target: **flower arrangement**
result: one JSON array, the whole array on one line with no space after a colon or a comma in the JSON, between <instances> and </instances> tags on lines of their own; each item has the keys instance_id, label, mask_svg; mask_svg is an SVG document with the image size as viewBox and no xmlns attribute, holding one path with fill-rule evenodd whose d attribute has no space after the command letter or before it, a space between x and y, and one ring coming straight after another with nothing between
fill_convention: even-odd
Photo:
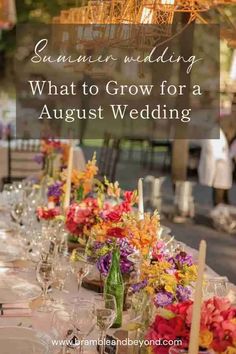
<instances>
[{"instance_id":1,"label":"flower arrangement","mask_svg":"<svg viewBox=\"0 0 236 354\"><path fill-rule=\"evenodd\" d=\"M199 343L200 350L213 350L218 353L236 353L236 307L231 306L230 302L226 299L214 297L203 302L201 310L201 319ZM150 326L146 335L147 339L160 340L174 340L179 339L183 342L180 348L187 349L189 344L190 333L193 301L185 301L175 304L169 305L164 309L160 309L155 318L153 323ZM151 349L153 353L163 354L167 354L169 350L169 346L153 346Z\"/></svg>"},{"instance_id":2,"label":"flower arrangement","mask_svg":"<svg viewBox=\"0 0 236 354\"><path fill-rule=\"evenodd\" d=\"M105 194L102 199L98 196L88 197L79 202L72 203L67 211L65 223L68 231L78 239L81 238L88 238L90 235L95 241L104 242L113 237L120 238L124 237L121 218L123 213L131 210L133 201L133 192L124 192L124 200L118 204L112 205L110 201L105 201Z\"/></svg>"},{"instance_id":3,"label":"flower arrangement","mask_svg":"<svg viewBox=\"0 0 236 354\"><path fill-rule=\"evenodd\" d=\"M137 197L136 192L126 191L123 194L123 201L116 203L112 203L105 200L101 209L98 222L91 230L91 237L100 242L106 242L110 238L114 238L121 239L127 236L126 222L125 220L127 215L131 213L133 206L136 202Z\"/></svg>"},{"instance_id":4,"label":"flower arrangement","mask_svg":"<svg viewBox=\"0 0 236 354\"><path fill-rule=\"evenodd\" d=\"M65 143L63 143L57 140L47 139L43 139L42 141L41 139L40 155L35 155L35 160L39 163L44 165L44 175L47 175L51 177L55 177L56 172L57 173L67 164L69 151L69 144ZM59 161L58 166L55 166L55 161L57 157L58 155L59 157Z\"/></svg>"},{"instance_id":5,"label":"flower arrangement","mask_svg":"<svg viewBox=\"0 0 236 354\"><path fill-rule=\"evenodd\" d=\"M184 252L180 252L171 257L163 253L158 256L158 259L154 259L150 262L146 261L143 262L141 270L141 282L137 284L133 285L133 293L143 289L152 296L154 303L157 307L164 307L175 302L182 302L188 300L192 293L192 284L196 279L197 272L196 271L196 267L193 263L191 256Z\"/></svg>"},{"instance_id":6,"label":"flower arrangement","mask_svg":"<svg viewBox=\"0 0 236 354\"><path fill-rule=\"evenodd\" d=\"M71 197L71 201L81 202L84 199L88 197L89 193L94 192L95 190L95 177L98 171L96 164L96 156L95 153L91 161L89 160L87 163L84 171L78 171L74 169L72 172L72 180ZM54 202L57 206L61 203L64 197L66 185L67 171L65 168L60 175L60 179L52 182L48 187L48 191L47 196L48 196L48 200ZM96 183L98 183L97 179Z\"/></svg>"},{"instance_id":7,"label":"flower arrangement","mask_svg":"<svg viewBox=\"0 0 236 354\"><path fill-rule=\"evenodd\" d=\"M75 200L80 201L87 197L89 193L94 192L96 187L95 184L100 182L97 180L95 180L95 176L96 176L98 172L98 168L96 164L97 163L96 158L96 154L94 154L91 160L88 161L84 170L85 171L79 171L74 169L72 172L72 180L71 178L72 186L72 198ZM65 184L67 177L67 170L64 170L61 175L62 185L62 190L64 194L65 188Z\"/></svg>"}]
</instances>

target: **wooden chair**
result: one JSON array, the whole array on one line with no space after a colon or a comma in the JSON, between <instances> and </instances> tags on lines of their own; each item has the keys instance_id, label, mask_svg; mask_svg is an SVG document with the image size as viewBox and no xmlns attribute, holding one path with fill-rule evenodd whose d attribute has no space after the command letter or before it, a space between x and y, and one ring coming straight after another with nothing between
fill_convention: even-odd
<instances>
[{"instance_id":1,"label":"wooden chair","mask_svg":"<svg viewBox=\"0 0 236 354\"><path fill-rule=\"evenodd\" d=\"M103 141L103 145L101 149L98 165L99 165L99 177L103 178L105 175L111 182L115 182L117 164L119 160L120 152L120 138L115 137L108 133L105 133Z\"/></svg>"},{"instance_id":2,"label":"wooden chair","mask_svg":"<svg viewBox=\"0 0 236 354\"><path fill-rule=\"evenodd\" d=\"M37 140L12 140L10 136L8 139L7 156L7 176L2 178L2 183L11 183L14 181L21 180L30 176L39 176L42 169L42 165L37 163L35 160L35 156L40 150L40 142Z\"/></svg>"}]
</instances>

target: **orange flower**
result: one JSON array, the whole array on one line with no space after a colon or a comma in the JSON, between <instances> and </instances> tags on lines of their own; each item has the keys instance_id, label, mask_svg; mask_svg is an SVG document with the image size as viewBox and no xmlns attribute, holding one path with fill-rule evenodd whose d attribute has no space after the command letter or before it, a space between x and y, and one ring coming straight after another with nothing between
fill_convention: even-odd
<instances>
[{"instance_id":1,"label":"orange flower","mask_svg":"<svg viewBox=\"0 0 236 354\"><path fill-rule=\"evenodd\" d=\"M206 329L206 330L200 332L199 343L200 346L204 348L209 348L209 347L213 340L213 333Z\"/></svg>"},{"instance_id":2,"label":"orange flower","mask_svg":"<svg viewBox=\"0 0 236 354\"><path fill-rule=\"evenodd\" d=\"M158 213L154 213L152 216L146 212L143 220L139 220L137 215L130 217L128 216L125 222L127 234L127 237L131 245L140 250L143 256L147 256L152 248L153 248L157 241L157 233L160 226Z\"/></svg>"}]
</instances>

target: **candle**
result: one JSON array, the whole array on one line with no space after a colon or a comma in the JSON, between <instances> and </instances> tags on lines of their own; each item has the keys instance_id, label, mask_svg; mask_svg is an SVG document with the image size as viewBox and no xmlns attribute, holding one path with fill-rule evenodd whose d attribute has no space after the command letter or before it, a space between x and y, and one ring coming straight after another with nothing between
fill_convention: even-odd
<instances>
[{"instance_id":1,"label":"candle","mask_svg":"<svg viewBox=\"0 0 236 354\"><path fill-rule=\"evenodd\" d=\"M144 212L143 195L143 184L142 179L141 177L138 181L138 203L139 217L141 221L144 217Z\"/></svg>"},{"instance_id":2,"label":"candle","mask_svg":"<svg viewBox=\"0 0 236 354\"><path fill-rule=\"evenodd\" d=\"M202 294L202 290L204 273L206 253L206 241L203 239L200 243L198 259L198 272L195 291L194 296L194 301L193 305L192 318L190 336L189 349L188 353L191 354L198 354L199 352L199 338L200 328L201 312Z\"/></svg>"},{"instance_id":3,"label":"candle","mask_svg":"<svg viewBox=\"0 0 236 354\"><path fill-rule=\"evenodd\" d=\"M64 201L64 212L68 208L70 203L71 185L72 172L73 166L73 146L70 146L69 153L68 163L67 170L67 176L66 185Z\"/></svg>"}]
</instances>

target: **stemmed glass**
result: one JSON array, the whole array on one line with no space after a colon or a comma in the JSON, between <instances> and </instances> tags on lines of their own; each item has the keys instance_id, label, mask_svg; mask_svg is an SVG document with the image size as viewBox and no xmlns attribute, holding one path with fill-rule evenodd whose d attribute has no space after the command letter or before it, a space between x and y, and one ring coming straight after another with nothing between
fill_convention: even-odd
<instances>
[{"instance_id":1,"label":"stemmed glass","mask_svg":"<svg viewBox=\"0 0 236 354\"><path fill-rule=\"evenodd\" d=\"M59 290L63 291L65 284L66 279L69 272L69 266L68 257L64 256L57 258L56 267L54 267L54 272L57 283L58 281L58 286Z\"/></svg>"},{"instance_id":2,"label":"stemmed glass","mask_svg":"<svg viewBox=\"0 0 236 354\"><path fill-rule=\"evenodd\" d=\"M48 296L48 290L50 286L53 283L54 279L53 264L52 260L43 260L38 263L36 270L36 276L39 283L42 287L43 291L43 304L40 306L39 311L44 312L50 312L52 309L50 305L50 299Z\"/></svg>"},{"instance_id":3,"label":"stemmed glass","mask_svg":"<svg viewBox=\"0 0 236 354\"><path fill-rule=\"evenodd\" d=\"M214 277L206 280L205 285L203 288L203 292L204 296L206 299L210 298L214 296L221 297L226 297L228 293L228 281L227 277Z\"/></svg>"},{"instance_id":4,"label":"stemmed glass","mask_svg":"<svg viewBox=\"0 0 236 354\"><path fill-rule=\"evenodd\" d=\"M78 290L80 290L82 283L83 278L88 275L91 270L93 265L92 264L88 262L86 255L81 251L78 248L76 251L75 249L70 260L71 269L72 273L76 275L78 283Z\"/></svg>"},{"instance_id":5,"label":"stemmed glass","mask_svg":"<svg viewBox=\"0 0 236 354\"><path fill-rule=\"evenodd\" d=\"M5 184L4 183L2 195L4 202L7 207L10 211L14 203L14 196L15 186L12 184L9 183Z\"/></svg>"},{"instance_id":6,"label":"stemmed glass","mask_svg":"<svg viewBox=\"0 0 236 354\"><path fill-rule=\"evenodd\" d=\"M53 353L59 353L64 352L63 350L66 345L76 350L76 352L80 354L83 353L84 347L83 342L86 337L91 333L94 328L96 324L96 319L94 311L94 306L93 302L78 298L71 300L72 302L62 303L60 307L54 312L51 325L52 329L52 337L56 339L65 339L66 344L62 348L61 346L54 349Z\"/></svg>"},{"instance_id":7,"label":"stemmed glass","mask_svg":"<svg viewBox=\"0 0 236 354\"><path fill-rule=\"evenodd\" d=\"M105 294L100 294L96 296L95 296L94 300L95 312L97 320L97 325L100 330L100 337L102 345L100 348L100 353L102 354L104 353L105 345L106 334L107 330L111 327L116 317L117 310L115 297L113 295Z\"/></svg>"},{"instance_id":8,"label":"stemmed glass","mask_svg":"<svg viewBox=\"0 0 236 354\"><path fill-rule=\"evenodd\" d=\"M79 346L75 347L79 349L76 351L80 354L84 352L84 340L93 330L96 324L96 320L94 307L94 303L90 301L85 300L76 298L72 302L72 311L71 318L76 338L79 340Z\"/></svg>"},{"instance_id":9,"label":"stemmed glass","mask_svg":"<svg viewBox=\"0 0 236 354\"><path fill-rule=\"evenodd\" d=\"M52 318L51 327L51 332L50 334L52 338L57 340L61 342L62 344L53 346L52 351L53 353L58 354L62 352L64 353L64 349L67 345L61 340L64 340L69 341L66 343L73 342L74 332L71 318L72 310L73 309L71 304L67 304L63 303L65 304L61 304L61 307L54 311Z\"/></svg>"}]
</instances>

